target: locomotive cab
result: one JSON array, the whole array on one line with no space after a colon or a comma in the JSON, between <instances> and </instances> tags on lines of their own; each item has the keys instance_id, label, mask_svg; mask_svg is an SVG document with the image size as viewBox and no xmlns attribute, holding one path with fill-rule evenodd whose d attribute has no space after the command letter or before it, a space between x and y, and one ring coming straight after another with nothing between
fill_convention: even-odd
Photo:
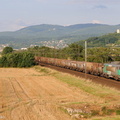
<instances>
[{"instance_id":1,"label":"locomotive cab","mask_svg":"<svg viewBox=\"0 0 120 120\"><path fill-rule=\"evenodd\" d=\"M104 76L108 78L112 78L116 80L120 80L120 64L117 64L112 63L108 64L104 64L103 71Z\"/></svg>"}]
</instances>

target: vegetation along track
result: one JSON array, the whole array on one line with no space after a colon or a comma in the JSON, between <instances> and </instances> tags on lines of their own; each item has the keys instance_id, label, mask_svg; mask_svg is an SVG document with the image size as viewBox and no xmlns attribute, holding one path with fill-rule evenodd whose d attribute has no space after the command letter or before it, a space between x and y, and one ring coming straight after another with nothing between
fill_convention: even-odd
<instances>
[{"instance_id":1,"label":"vegetation along track","mask_svg":"<svg viewBox=\"0 0 120 120\"><path fill-rule=\"evenodd\" d=\"M68 69L54 66L46 64L41 63L40 65L42 66L51 68L59 71L68 73L76 76L85 78L90 80L96 83L100 84L104 86L112 87L117 89L120 90L120 81L116 81L112 79L108 79L101 77L89 74L87 74L80 72Z\"/></svg>"}]
</instances>

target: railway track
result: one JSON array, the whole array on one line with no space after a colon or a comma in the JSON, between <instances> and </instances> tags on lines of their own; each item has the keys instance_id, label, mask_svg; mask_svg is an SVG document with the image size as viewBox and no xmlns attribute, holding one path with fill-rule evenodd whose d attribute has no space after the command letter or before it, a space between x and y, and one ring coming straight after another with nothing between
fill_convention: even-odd
<instances>
[{"instance_id":1,"label":"railway track","mask_svg":"<svg viewBox=\"0 0 120 120\"><path fill-rule=\"evenodd\" d=\"M58 71L68 73L76 76L79 77L85 78L90 80L98 84L102 84L101 85L110 87L120 90L120 81L112 80L114 79L109 79L102 77L97 76L89 74L87 74L80 72L68 69L59 67L46 64L42 63L39 65L46 67L57 70Z\"/></svg>"}]
</instances>

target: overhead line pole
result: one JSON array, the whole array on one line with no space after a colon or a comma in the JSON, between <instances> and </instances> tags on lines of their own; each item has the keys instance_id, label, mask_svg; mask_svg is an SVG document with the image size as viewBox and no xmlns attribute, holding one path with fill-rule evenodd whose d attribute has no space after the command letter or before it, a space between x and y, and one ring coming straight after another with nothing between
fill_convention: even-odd
<instances>
[{"instance_id":1,"label":"overhead line pole","mask_svg":"<svg viewBox=\"0 0 120 120\"><path fill-rule=\"evenodd\" d=\"M87 69L87 41L85 41L85 77L86 79Z\"/></svg>"}]
</instances>

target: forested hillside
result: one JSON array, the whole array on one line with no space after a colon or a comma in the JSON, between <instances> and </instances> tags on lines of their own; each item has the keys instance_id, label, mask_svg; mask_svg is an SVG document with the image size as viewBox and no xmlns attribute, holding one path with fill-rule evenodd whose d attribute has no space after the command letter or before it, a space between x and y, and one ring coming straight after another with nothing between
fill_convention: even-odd
<instances>
[{"instance_id":1,"label":"forested hillside","mask_svg":"<svg viewBox=\"0 0 120 120\"><path fill-rule=\"evenodd\" d=\"M120 25L114 25L96 24L80 24L67 26L53 25L43 24L41 25L36 25L27 27L14 32L0 32L0 44L8 44L12 47L15 48L28 47L32 44L33 45L43 46L41 45L51 46L55 46L55 42L57 47L58 44L58 47L64 47L65 44L69 44L80 40L84 40L90 37L94 37L104 35L108 33L113 33L118 29L120 28Z\"/></svg>"},{"instance_id":2,"label":"forested hillside","mask_svg":"<svg viewBox=\"0 0 120 120\"><path fill-rule=\"evenodd\" d=\"M98 37L93 37L86 39L87 43L87 46L90 47L120 47L120 33L113 33L105 35ZM84 40L77 42L78 44L83 45L84 45L85 40Z\"/></svg>"}]
</instances>

